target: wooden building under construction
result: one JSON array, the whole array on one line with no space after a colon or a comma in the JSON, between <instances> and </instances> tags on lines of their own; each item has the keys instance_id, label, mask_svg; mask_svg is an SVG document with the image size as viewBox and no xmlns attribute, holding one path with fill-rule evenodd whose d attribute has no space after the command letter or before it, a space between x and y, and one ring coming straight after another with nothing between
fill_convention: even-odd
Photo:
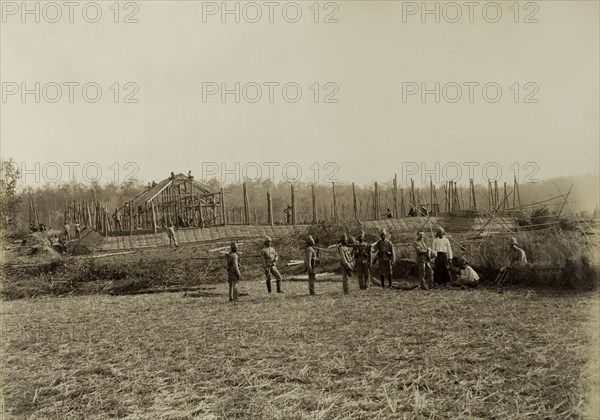
<instances>
[{"instance_id":1,"label":"wooden building under construction","mask_svg":"<svg viewBox=\"0 0 600 420\"><path fill-rule=\"evenodd\" d=\"M110 216L112 231L153 230L166 227L172 222L177 227L201 227L225 224L225 213L224 194L222 189L218 190L195 180L191 174L185 175L171 173L170 177L159 182L148 186L144 191L118 209Z\"/></svg>"}]
</instances>

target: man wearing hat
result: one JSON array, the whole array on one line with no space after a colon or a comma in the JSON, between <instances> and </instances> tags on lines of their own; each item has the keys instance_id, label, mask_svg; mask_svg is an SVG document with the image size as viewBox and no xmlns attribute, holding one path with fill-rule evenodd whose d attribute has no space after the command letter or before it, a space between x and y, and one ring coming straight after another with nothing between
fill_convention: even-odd
<instances>
[{"instance_id":1,"label":"man wearing hat","mask_svg":"<svg viewBox=\"0 0 600 420\"><path fill-rule=\"evenodd\" d=\"M315 286L316 276L315 269L317 262L317 253L314 247L315 243L313 238L310 234L307 239L307 247L305 253L305 267L308 274L309 292L310 296L315 294Z\"/></svg>"},{"instance_id":2,"label":"man wearing hat","mask_svg":"<svg viewBox=\"0 0 600 420\"><path fill-rule=\"evenodd\" d=\"M371 245L365 241L365 232L361 231L358 236L358 243L353 245L352 244L355 271L357 275L360 289L364 290L368 289L370 276Z\"/></svg>"},{"instance_id":3,"label":"man wearing hat","mask_svg":"<svg viewBox=\"0 0 600 420\"><path fill-rule=\"evenodd\" d=\"M272 240L270 237L266 237L262 251L263 266L265 273L266 278L266 282L268 293L271 293L271 274L275 277L276 281L277 293L283 293L281 289L281 281L282 277L276 266L276 264L279 258L277 253L272 246Z\"/></svg>"},{"instance_id":4,"label":"man wearing hat","mask_svg":"<svg viewBox=\"0 0 600 420\"><path fill-rule=\"evenodd\" d=\"M241 273L240 268L239 257L237 253L237 245L234 241L230 247L230 252L226 255L229 290L229 301L233 302L238 300L238 291L237 286L238 282L241 278Z\"/></svg>"},{"instance_id":5,"label":"man wearing hat","mask_svg":"<svg viewBox=\"0 0 600 420\"><path fill-rule=\"evenodd\" d=\"M433 287L433 273L430 261L431 253L431 249L426 244L424 240L424 232L420 229L417 233L417 237L414 245L416 257L416 261L418 270L418 276L421 289L426 290Z\"/></svg>"},{"instance_id":6,"label":"man wearing hat","mask_svg":"<svg viewBox=\"0 0 600 420\"><path fill-rule=\"evenodd\" d=\"M352 272L354 268L353 261L350 248L347 246L348 240L347 235L343 234L340 239L340 243L338 245L338 254L340 259L340 263L342 271L342 276L343 294L349 294L348 277L352 276Z\"/></svg>"},{"instance_id":7,"label":"man wearing hat","mask_svg":"<svg viewBox=\"0 0 600 420\"><path fill-rule=\"evenodd\" d=\"M432 249L436 254L433 277L435 284L442 284L445 286L450 281L449 262L453 257L451 245L447 237L445 237L445 232L443 228L439 227L433 240Z\"/></svg>"},{"instance_id":8,"label":"man wearing hat","mask_svg":"<svg viewBox=\"0 0 600 420\"><path fill-rule=\"evenodd\" d=\"M499 273L496 278L496 282L500 287L504 284L508 276L508 271L512 268L520 266L527 264L527 259L525 251L518 246L518 240L514 237L510 237L509 243L511 254L509 265L501 268Z\"/></svg>"},{"instance_id":9,"label":"man wearing hat","mask_svg":"<svg viewBox=\"0 0 600 420\"><path fill-rule=\"evenodd\" d=\"M385 229L383 229L380 234L380 240L375 244L376 252L375 261L379 260L379 274L382 288L385 288L385 279L387 276L390 289L392 286L392 267L395 261L395 251L392 242L388 239L386 239L387 233Z\"/></svg>"}]
</instances>

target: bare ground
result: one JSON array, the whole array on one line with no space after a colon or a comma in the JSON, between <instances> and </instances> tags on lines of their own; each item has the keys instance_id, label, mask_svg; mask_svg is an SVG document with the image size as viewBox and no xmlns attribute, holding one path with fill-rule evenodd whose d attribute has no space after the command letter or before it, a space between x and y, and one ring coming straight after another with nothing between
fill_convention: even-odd
<instances>
[{"instance_id":1,"label":"bare ground","mask_svg":"<svg viewBox=\"0 0 600 420\"><path fill-rule=\"evenodd\" d=\"M284 282L285 295L267 295L263 282L243 282L241 288L250 294L235 305L226 301L226 285L222 283L204 297L185 297L180 293L128 296L89 296L33 299L2 302L2 348L4 409L6 418L141 418L145 419L210 418L489 418L590 418L589 388L593 382L590 362L592 307L598 304L598 295L513 289L498 293L496 289L415 291L384 290L375 287L361 293L353 280L350 296L342 296L340 283L317 283L317 296L308 297L306 283Z\"/></svg>"}]
</instances>

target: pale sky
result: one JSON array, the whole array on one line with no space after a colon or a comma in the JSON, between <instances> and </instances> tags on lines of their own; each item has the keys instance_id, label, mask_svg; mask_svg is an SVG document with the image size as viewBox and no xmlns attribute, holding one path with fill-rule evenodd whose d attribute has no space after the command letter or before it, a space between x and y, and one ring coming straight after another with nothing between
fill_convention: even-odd
<instances>
[{"instance_id":1,"label":"pale sky","mask_svg":"<svg viewBox=\"0 0 600 420\"><path fill-rule=\"evenodd\" d=\"M25 181L31 185L43 184L45 175L53 179L58 165L65 180L73 163L77 180L83 181L82 166L92 163L102 170L101 182L112 181L118 166L120 179L129 172L124 164L135 162L136 177L144 181L165 179L171 171L202 175L219 162L234 170L236 161L252 177L258 165L266 177L270 162L276 162L274 181L283 180L282 167L288 163L288 177L295 178L295 168L301 168L303 181L315 179L315 161L321 169L318 181L335 169L334 179L362 184L376 180L384 182L413 170L417 182L423 178L422 163L430 169L452 167L452 161L463 168L461 182L468 180L467 162L477 162L475 182L484 182L481 167L494 162L503 170L501 180L511 180L518 162L520 180L528 174L536 179L599 172L599 3L595 1L556 1L524 2L478 2L471 24L467 5L458 2L463 17L452 23L456 10L440 6L440 24L430 15L421 23L421 2L381 1L319 2L319 23L315 23L314 1L276 2L271 24L265 2L256 2L264 16L254 24L255 10L240 2L240 24L230 15L221 23L222 2L180 1L152 1L122 2L116 24L113 1L98 1L103 13L97 24L85 22L82 7L90 2L79 2L69 23L69 8L62 6L62 17L55 23L56 10L39 1L40 23L35 23L35 14L23 15L20 2L2 2L1 43L1 154L34 171L38 162L41 176L29 175ZM231 93L223 101L219 93L203 98L203 89L225 86L232 90L240 82L240 104ZM87 103L80 87L92 81L100 86L103 95L97 103ZM300 85L303 94L295 104L285 100L281 87L289 83ZM434 90L439 82L440 104L432 92L422 100L420 93L403 97L412 87ZM137 103L123 103L128 81L138 86ZM35 82L40 82L40 104L32 93L21 98L22 86L35 91ZM487 22L496 16L495 4L501 4L502 15L497 23ZM303 13L297 24L285 21L294 19L296 3ZM75 82L73 103L69 103L69 87L63 83ZM324 103L324 97L335 90L336 103ZM263 96L255 103L250 103L259 85ZM269 103L269 82L275 82L273 102ZM114 102L114 83L119 82L119 103ZM319 83L319 104L314 101L314 83ZM503 90L497 102L492 104L497 85ZM121 22L133 12L138 23ZM57 83L63 96L53 104ZM94 20L94 8L88 8L85 17ZM338 23L322 23L329 13ZM459 86L463 97L452 103ZM469 99L469 82L473 89L473 103ZM481 90L487 84L488 101ZM235 0L226 3L233 10Z\"/></svg>"}]
</instances>

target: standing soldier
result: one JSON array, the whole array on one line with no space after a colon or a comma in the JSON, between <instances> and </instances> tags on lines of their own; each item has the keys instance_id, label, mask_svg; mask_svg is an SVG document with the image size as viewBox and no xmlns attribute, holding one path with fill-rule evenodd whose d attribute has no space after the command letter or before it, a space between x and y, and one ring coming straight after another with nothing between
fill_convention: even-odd
<instances>
[{"instance_id":1,"label":"standing soldier","mask_svg":"<svg viewBox=\"0 0 600 420\"><path fill-rule=\"evenodd\" d=\"M288 204L286 209L284 211L286 222L286 224L291 224L292 222L293 208L292 206Z\"/></svg>"},{"instance_id":2,"label":"standing soldier","mask_svg":"<svg viewBox=\"0 0 600 420\"><path fill-rule=\"evenodd\" d=\"M237 246L235 242L233 242L230 247L231 252L226 255L229 290L229 302L233 302L238 300L238 290L237 286L238 282L241 278L240 265L239 261L239 257L237 253Z\"/></svg>"},{"instance_id":3,"label":"standing soldier","mask_svg":"<svg viewBox=\"0 0 600 420\"><path fill-rule=\"evenodd\" d=\"M115 211L112 217L115 222L115 229L118 231L122 231L121 216L121 215L118 211L118 209L115 209Z\"/></svg>"},{"instance_id":4,"label":"standing soldier","mask_svg":"<svg viewBox=\"0 0 600 420\"><path fill-rule=\"evenodd\" d=\"M380 240L376 244L376 254L375 261L379 260L379 274L382 288L385 288L385 277L388 277L389 288L392 288L392 267L395 261L395 251L392 242L388 239L386 239L387 233L385 229L383 229L380 234Z\"/></svg>"},{"instance_id":5,"label":"standing soldier","mask_svg":"<svg viewBox=\"0 0 600 420\"><path fill-rule=\"evenodd\" d=\"M71 241L70 240L70 226L66 221L64 224L64 232L65 242Z\"/></svg>"},{"instance_id":6,"label":"standing soldier","mask_svg":"<svg viewBox=\"0 0 600 420\"><path fill-rule=\"evenodd\" d=\"M271 293L271 274L275 277L276 281L277 293L283 293L281 289L281 281L282 277L276 266L276 264L279 258L278 254L272 246L272 240L270 237L266 237L262 251L263 266L266 278L266 282L268 293Z\"/></svg>"},{"instance_id":7,"label":"standing soldier","mask_svg":"<svg viewBox=\"0 0 600 420\"><path fill-rule=\"evenodd\" d=\"M316 275L315 268L317 264L317 253L314 247L315 243L313 238L310 234L307 239L307 246L305 254L305 267L308 274L309 292L310 296L315 295L315 287Z\"/></svg>"},{"instance_id":8,"label":"standing soldier","mask_svg":"<svg viewBox=\"0 0 600 420\"><path fill-rule=\"evenodd\" d=\"M176 248L178 245L175 233L175 229L174 225L170 219L169 220L167 224L167 233L169 240L169 246L171 249L173 242Z\"/></svg>"},{"instance_id":9,"label":"standing soldier","mask_svg":"<svg viewBox=\"0 0 600 420\"><path fill-rule=\"evenodd\" d=\"M81 237L81 229L80 224L79 222L75 222L74 227L75 231L75 235L76 239L80 239Z\"/></svg>"},{"instance_id":10,"label":"standing soldier","mask_svg":"<svg viewBox=\"0 0 600 420\"><path fill-rule=\"evenodd\" d=\"M365 232L361 231L358 236L358 244L353 245L353 254L355 271L358 277L359 287L362 291L368 289L370 278L371 245L365 241Z\"/></svg>"},{"instance_id":11,"label":"standing soldier","mask_svg":"<svg viewBox=\"0 0 600 420\"><path fill-rule=\"evenodd\" d=\"M433 271L430 263L431 259L430 258L431 248L428 248L424 240L424 232L420 229L417 233L417 237L414 245L416 256L416 262L417 264L419 281L421 289L426 290L433 287Z\"/></svg>"},{"instance_id":12,"label":"standing soldier","mask_svg":"<svg viewBox=\"0 0 600 420\"><path fill-rule=\"evenodd\" d=\"M349 294L348 277L352 277L352 272L354 268L353 264L353 260L351 250L347 245L348 239L346 234L343 234L340 240L338 247L338 254L340 259L340 263L342 271L342 278L343 294Z\"/></svg>"}]
</instances>

